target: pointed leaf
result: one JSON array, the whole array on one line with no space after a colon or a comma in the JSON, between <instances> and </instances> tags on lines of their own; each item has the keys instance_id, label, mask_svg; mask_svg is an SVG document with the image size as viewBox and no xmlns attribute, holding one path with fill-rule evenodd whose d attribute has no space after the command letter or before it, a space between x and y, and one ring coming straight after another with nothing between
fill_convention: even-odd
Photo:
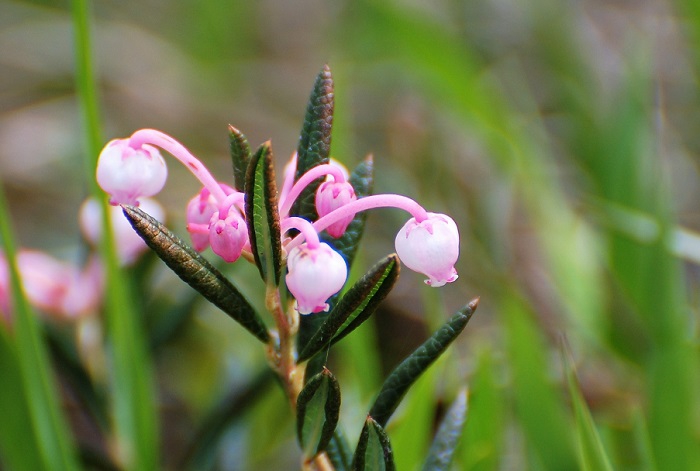
<instances>
[{"instance_id":1,"label":"pointed leaf","mask_svg":"<svg viewBox=\"0 0 700 471\"><path fill-rule=\"evenodd\" d=\"M324 451L332 438L338 422L341 401L340 388L336 379L328 369L324 368L322 372L316 375L308 381L300 393L297 400L297 436L306 458L311 459L319 453Z\"/></svg>"},{"instance_id":2,"label":"pointed leaf","mask_svg":"<svg viewBox=\"0 0 700 471\"><path fill-rule=\"evenodd\" d=\"M419 376L436 360L464 329L478 306L479 298L475 298L459 311L446 323L399 365L392 372L384 383L381 390L370 411L370 415L381 425L385 425L397 407L406 392Z\"/></svg>"},{"instance_id":3,"label":"pointed leaf","mask_svg":"<svg viewBox=\"0 0 700 471\"><path fill-rule=\"evenodd\" d=\"M320 164L328 163L330 155L331 135L334 106L333 81L329 67L325 65L318 75L309 99L297 151L297 168L295 180L299 178L310 169ZM317 216L314 203L315 193L323 178L319 178L304 190L294 204L289 214L302 217L311 221L315 220Z\"/></svg>"},{"instance_id":4,"label":"pointed leaf","mask_svg":"<svg viewBox=\"0 0 700 471\"><path fill-rule=\"evenodd\" d=\"M358 213L348 226L344 234L339 238L333 238L325 232L322 233L321 238L344 257L348 267L351 267L361 238L363 233L368 212L364 211ZM354 169L349 179L350 184L353 186L357 199L371 195L373 191L373 161L372 156L369 156Z\"/></svg>"},{"instance_id":5,"label":"pointed leaf","mask_svg":"<svg viewBox=\"0 0 700 471\"><path fill-rule=\"evenodd\" d=\"M328 345L337 342L355 329L371 316L379 304L390 292L399 276L400 266L397 254L391 254L376 264L359 280L354 284L336 305L327 317L325 321L311 338L299 355L299 362L309 359Z\"/></svg>"},{"instance_id":6,"label":"pointed leaf","mask_svg":"<svg viewBox=\"0 0 700 471\"><path fill-rule=\"evenodd\" d=\"M270 142L268 141L260 146L252 158L247 170L245 190L245 210L248 227L251 249L263 280L269 285L279 286L282 255L280 229L277 198L277 194Z\"/></svg>"},{"instance_id":7,"label":"pointed leaf","mask_svg":"<svg viewBox=\"0 0 700 471\"><path fill-rule=\"evenodd\" d=\"M463 432L467 414L468 405L466 389L462 389L455 400L442 421L430 449L428 457L423 467L423 471L449 471L453 458L456 449Z\"/></svg>"},{"instance_id":8,"label":"pointed leaf","mask_svg":"<svg viewBox=\"0 0 700 471\"><path fill-rule=\"evenodd\" d=\"M327 454L336 471L350 471L352 465L353 453L345 437L339 428L336 428L326 450L326 454Z\"/></svg>"},{"instance_id":9,"label":"pointed leaf","mask_svg":"<svg viewBox=\"0 0 700 471\"><path fill-rule=\"evenodd\" d=\"M583 397L579 386L573 361L570 356L570 352L564 350L563 357L567 380L568 387L570 394L573 407L576 425L575 429L578 441L579 449L579 463L582 470L587 471L612 471L612 467L610 461L594 423L591 413Z\"/></svg>"},{"instance_id":10,"label":"pointed leaf","mask_svg":"<svg viewBox=\"0 0 700 471\"><path fill-rule=\"evenodd\" d=\"M353 471L394 471L395 467L393 457L393 453L389 439L381 425L369 415L362 430L357 448L355 453L352 467Z\"/></svg>"},{"instance_id":11,"label":"pointed leaf","mask_svg":"<svg viewBox=\"0 0 700 471\"><path fill-rule=\"evenodd\" d=\"M156 220L136 207L123 205L123 212L136 231L156 253L179 277L225 313L238 322L262 342L267 342L270 337L265 324L250 304L238 290L232 285L230 281L197 252L181 240Z\"/></svg>"},{"instance_id":12,"label":"pointed leaf","mask_svg":"<svg viewBox=\"0 0 700 471\"><path fill-rule=\"evenodd\" d=\"M230 152L232 160L233 170L235 189L240 192L244 191L247 169L252 156L250 146L244 134L236 128L229 124L229 136Z\"/></svg>"}]
</instances>

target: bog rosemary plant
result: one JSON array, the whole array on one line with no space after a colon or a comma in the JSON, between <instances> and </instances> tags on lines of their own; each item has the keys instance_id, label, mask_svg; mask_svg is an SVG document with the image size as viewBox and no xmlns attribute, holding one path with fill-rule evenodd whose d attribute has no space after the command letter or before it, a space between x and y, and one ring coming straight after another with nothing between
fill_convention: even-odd
<instances>
[{"instance_id":1,"label":"bog rosemary plant","mask_svg":"<svg viewBox=\"0 0 700 471\"><path fill-rule=\"evenodd\" d=\"M425 284L437 288L458 279L454 266L459 254L459 234L455 222L445 214L429 212L411 198L394 194L371 194L373 179L371 158L366 159L351 173L330 157L331 133L334 107L332 74L326 65L318 75L310 97L297 150L284 170L281 189L277 189L271 143L265 142L253 153L244 134L234 127L228 127L234 179L230 184L218 181L184 145L160 131L142 128L127 138L111 140L101 152L97 166L97 181L115 206L119 205L137 233L178 276L263 342L271 368L276 374L297 417L297 431L305 469L393 469L392 450L384 427L408 388L462 331L477 306L478 298L470 302L400 365L387 379L369 413L353 457L346 452L350 449L338 427L341 393L338 382L319 356L369 318L397 281L400 263L426 276ZM384 257L340 297L364 228L366 210L390 206L407 212L410 216L395 238L396 253ZM187 204L186 217L191 246L173 234L143 204L160 191L167 181L167 167L161 151L179 160L202 184L202 188ZM255 264L265 285L265 313L258 313L234 284L198 253L208 248L227 263L237 263L240 258ZM429 457L427 462L445 461L455 446L441 446L439 441L433 448L443 455ZM454 442L454 430L447 424L445 436ZM463 416L467 402L454 414Z\"/></svg>"}]
</instances>

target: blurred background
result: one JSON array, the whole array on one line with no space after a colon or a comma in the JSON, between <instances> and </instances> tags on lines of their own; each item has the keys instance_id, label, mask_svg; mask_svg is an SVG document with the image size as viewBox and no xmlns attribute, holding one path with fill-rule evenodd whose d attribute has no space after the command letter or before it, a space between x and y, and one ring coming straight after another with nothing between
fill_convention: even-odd
<instances>
[{"instance_id":1,"label":"blurred background","mask_svg":"<svg viewBox=\"0 0 700 471\"><path fill-rule=\"evenodd\" d=\"M307 99L316 74L326 62L334 74L336 98L332 155L352 168L371 152L375 160L375 193L395 192L413 197L430 210L452 215L462 236L458 281L437 291L424 287L421 276L405 269L398 285L368 325L335 348L332 357L343 388L347 433L353 443L383 377L450 315L476 295L481 297L480 308L449 357L406 403L419 411L422 393L448 403L462 384L470 385L471 409L456 469L576 469L576 441L562 358L571 355L584 397L615 469L694 469L698 452L698 329L700 146L700 4L693 0L585 0L564 3L553 0L328 1L91 1L104 142L150 126L179 139L223 181L232 180L226 127L229 122L245 133L253 146L271 138L279 172L296 147ZM76 220L78 209L88 192L82 161L83 129L75 95L73 33L68 1L0 1L0 173L10 204L19 245L75 261L85 254ZM177 468L179 447L212 406L255 380L265 361L258 344L203 302L185 328L170 336L155 356L163 416L164 467ZM230 425L202 469L293 469L297 462L292 416L273 386ZM393 248L393 239L406 218L400 211L382 210L371 213L354 274L358 275ZM413 469L428 445L411 436L441 413L432 409L417 420L402 410L388 428L401 469ZM171 177L158 199L167 208L167 226L184 237L184 206L200 187L172 158L168 163ZM154 305L186 303L193 293L161 264L151 259L148 294ZM224 269L252 301L263 299L255 269L240 262Z\"/></svg>"}]
</instances>

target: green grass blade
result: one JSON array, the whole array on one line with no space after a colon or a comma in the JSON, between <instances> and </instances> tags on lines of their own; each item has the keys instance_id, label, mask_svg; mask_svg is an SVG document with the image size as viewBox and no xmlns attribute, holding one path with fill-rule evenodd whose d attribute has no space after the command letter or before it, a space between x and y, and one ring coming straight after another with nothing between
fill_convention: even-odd
<instances>
[{"instance_id":1,"label":"green grass blade","mask_svg":"<svg viewBox=\"0 0 700 471\"><path fill-rule=\"evenodd\" d=\"M29 396L25 393L19 363L15 349L5 325L0 325L0 376L4 384L0 389L0 416L2 420L0 427L0 469L4 465L11 470L37 470L46 469L42 462L41 455L32 451L39 449L33 429L31 416L27 402Z\"/></svg>"},{"instance_id":2,"label":"green grass blade","mask_svg":"<svg viewBox=\"0 0 700 471\"><path fill-rule=\"evenodd\" d=\"M74 0L72 4L73 22L75 27L76 83L79 104L84 126L86 180L93 195L102 205L102 232L104 236L100 246L100 254L105 265L106 276L104 306L108 334L111 347L111 398L115 440L117 454L122 466L135 471L156 469L158 461L157 413L151 365L143 329L139 323L130 287L118 264L106 200L95 180L96 163L102 143L97 91L93 68L89 19L89 3L85 0Z\"/></svg>"},{"instance_id":3,"label":"green grass blade","mask_svg":"<svg viewBox=\"0 0 700 471\"><path fill-rule=\"evenodd\" d=\"M574 412L575 422L575 430L579 449L580 469L583 471L612 471L613 469L609 458L594 423L593 418L580 390L573 362L568 351L563 351L563 358L568 387Z\"/></svg>"},{"instance_id":4,"label":"green grass blade","mask_svg":"<svg viewBox=\"0 0 700 471\"><path fill-rule=\"evenodd\" d=\"M14 338L21 386L25 393L29 415L29 421L35 435L36 451L45 470L73 470L79 468L71 438L72 434L63 415L60 405L60 389L51 371L47 349L42 336L42 330L37 317L29 305L23 293L15 259L15 246L10 221L10 216L2 185L0 185L0 236L8 266L12 307L12 334ZM5 381L2 387L13 387Z\"/></svg>"},{"instance_id":5,"label":"green grass blade","mask_svg":"<svg viewBox=\"0 0 700 471\"><path fill-rule=\"evenodd\" d=\"M463 439L461 456L462 468L466 471L498 471L503 456L504 436L506 425L506 398L498 382L497 365L494 360L493 353L490 349L485 349L477 355L475 371L470 382L469 417Z\"/></svg>"},{"instance_id":6,"label":"green grass blade","mask_svg":"<svg viewBox=\"0 0 700 471\"><path fill-rule=\"evenodd\" d=\"M554 388L551 380L547 375L548 367L546 359L547 352L540 333L531 320L531 314L524 305L517 300L511 298L504 301L502 309L508 338L509 362L512 372L516 411L520 427L523 431L530 448L545 470L568 470L577 469L577 462L570 425L562 399Z\"/></svg>"}]
</instances>

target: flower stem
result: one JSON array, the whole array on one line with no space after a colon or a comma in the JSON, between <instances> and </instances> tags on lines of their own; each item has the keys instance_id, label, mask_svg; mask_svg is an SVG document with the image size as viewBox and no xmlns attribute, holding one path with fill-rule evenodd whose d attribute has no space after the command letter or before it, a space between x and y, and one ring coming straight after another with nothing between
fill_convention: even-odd
<instances>
[{"instance_id":1,"label":"flower stem","mask_svg":"<svg viewBox=\"0 0 700 471\"><path fill-rule=\"evenodd\" d=\"M135 132L131 137L129 141L129 145L134 148L138 148L145 144L149 144L160 147L168 152L185 165L192 174L210 191L212 195L219 203L223 203L226 198L226 194L219 184L200 161L190 153L188 149L179 142L166 134L153 129L142 129Z\"/></svg>"},{"instance_id":2,"label":"flower stem","mask_svg":"<svg viewBox=\"0 0 700 471\"><path fill-rule=\"evenodd\" d=\"M281 230L282 235L291 229L298 229L307 242L307 247L311 249L315 249L319 247L320 241L317 233L313 225L308 221L299 217L289 217L281 220Z\"/></svg>"},{"instance_id":3,"label":"flower stem","mask_svg":"<svg viewBox=\"0 0 700 471\"><path fill-rule=\"evenodd\" d=\"M394 194L381 194L364 197L347 204L331 212L313 223L313 227L318 234L332 224L349 216L353 216L359 212L371 209L386 207L393 207L402 209L408 212L415 218L417 222L421 222L428 218L428 214L426 210L415 201L405 196ZM305 233L302 232L284 247L288 251L302 243L305 239Z\"/></svg>"},{"instance_id":4,"label":"flower stem","mask_svg":"<svg viewBox=\"0 0 700 471\"><path fill-rule=\"evenodd\" d=\"M345 182L345 178L340 168L334 165L328 164L323 164L312 168L302 175L292 187L289 191L284 200L280 205L279 212L282 217L288 214L294 202L305 188L310 184L317 179L328 175L332 175L336 182Z\"/></svg>"}]
</instances>

